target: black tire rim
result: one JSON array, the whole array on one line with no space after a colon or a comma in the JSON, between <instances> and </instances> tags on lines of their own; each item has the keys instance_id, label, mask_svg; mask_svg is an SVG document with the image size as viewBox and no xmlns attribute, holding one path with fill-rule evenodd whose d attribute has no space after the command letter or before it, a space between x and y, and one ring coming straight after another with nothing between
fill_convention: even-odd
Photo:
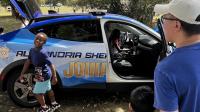
<instances>
[{"instance_id":1,"label":"black tire rim","mask_svg":"<svg viewBox=\"0 0 200 112\"><path fill-rule=\"evenodd\" d=\"M24 74L24 82L19 82L21 81L16 80L14 84L14 93L17 98L23 102L31 104L36 103L37 101L34 96L33 91L33 85L34 87L33 80L33 76L32 78L33 74L31 73L26 73L28 74Z\"/></svg>"}]
</instances>

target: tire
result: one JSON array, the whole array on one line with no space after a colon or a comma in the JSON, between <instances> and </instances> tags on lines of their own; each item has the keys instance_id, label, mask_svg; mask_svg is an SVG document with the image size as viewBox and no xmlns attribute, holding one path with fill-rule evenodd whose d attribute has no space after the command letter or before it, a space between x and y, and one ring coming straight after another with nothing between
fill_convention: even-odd
<instances>
[{"instance_id":1,"label":"tire","mask_svg":"<svg viewBox=\"0 0 200 112\"><path fill-rule=\"evenodd\" d=\"M15 70L14 70L8 79L7 86L7 90L10 97L13 101L16 104L20 106L27 107L32 107L38 105L38 103L33 94L32 95L33 81L33 70L29 70L26 74L24 74L25 79L24 83L20 83L18 80L18 78L20 74L22 69L17 69Z\"/></svg>"}]
</instances>

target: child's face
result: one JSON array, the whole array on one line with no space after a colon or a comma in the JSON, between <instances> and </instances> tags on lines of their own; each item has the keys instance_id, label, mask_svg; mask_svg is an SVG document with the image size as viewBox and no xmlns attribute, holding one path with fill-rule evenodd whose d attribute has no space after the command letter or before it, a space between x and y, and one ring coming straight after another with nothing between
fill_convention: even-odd
<instances>
[{"instance_id":1,"label":"child's face","mask_svg":"<svg viewBox=\"0 0 200 112\"><path fill-rule=\"evenodd\" d=\"M45 43L47 39L44 35L36 35L34 42L35 46L35 47L39 48L43 46Z\"/></svg>"}]
</instances>

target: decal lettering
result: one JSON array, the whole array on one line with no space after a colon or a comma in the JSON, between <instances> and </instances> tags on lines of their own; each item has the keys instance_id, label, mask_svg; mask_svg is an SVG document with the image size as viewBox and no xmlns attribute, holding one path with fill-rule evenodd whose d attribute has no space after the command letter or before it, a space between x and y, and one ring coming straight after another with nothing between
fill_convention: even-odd
<instances>
[{"instance_id":1,"label":"decal lettering","mask_svg":"<svg viewBox=\"0 0 200 112\"><path fill-rule=\"evenodd\" d=\"M56 58L54 57L61 58L81 58L82 54L81 52L55 52L51 51L53 52L48 52L49 57L53 57Z\"/></svg>"},{"instance_id":2,"label":"decal lettering","mask_svg":"<svg viewBox=\"0 0 200 112\"><path fill-rule=\"evenodd\" d=\"M106 53L95 53L97 54L93 53L86 53L85 58L106 58L107 57Z\"/></svg>"},{"instance_id":3,"label":"decal lettering","mask_svg":"<svg viewBox=\"0 0 200 112\"><path fill-rule=\"evenodd\" d=\"M68 67L63 71L65 77L70 78L73 76L78 77L76 78L85 77L104 77L106 73L106 63L101 63L85 62L73 62L68 64L67 63Z\"/></svg>"},{"instance_id":4,"label":"decal lettering","mask_svg":"<svg viewBox=\"0 0 200 112\"><path fill-rule=\"evenodd\" d=\"M28 53L25 51L17 51L16 56L27 57L28 57Z\"/></svg>"},{"instance_id":5,"label":"decal lettering","mask_svg":"<svg viewBox=\"0 0 200 112\"><path fill-rule=\"evenodd\" d=\"M48 52L48 56L51 58L82 58L80 57L89 58L104 59L108 58L107 57L107 54L105 53L89 53L91 52L85 53L85 57L83 53L79 52L67 52L61 51L63 52L58 52L50 51L52 52ZM17 51L16 54L17 57L28 57L28 53L30 52L27 51Z\"/></svg>"}]
</instances>

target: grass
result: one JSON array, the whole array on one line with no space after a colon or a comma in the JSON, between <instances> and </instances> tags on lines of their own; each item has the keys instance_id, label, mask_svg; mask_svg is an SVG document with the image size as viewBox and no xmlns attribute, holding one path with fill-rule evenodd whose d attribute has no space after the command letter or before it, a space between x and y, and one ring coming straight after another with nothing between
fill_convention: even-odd
<instances>
[{"instance_id":1,"label":"grass","mask_svg":"<svg viewBox=\"0 0 200 112\"><path fill-rule=\"evenodd\" d=\"M0 16L11 16L11 12L7 11L7 9L3 7L0 7Z\"/></svg>"},{"instance_id":2,"label":"grass","mask_svg":"<svg viewBox=\"0 0 200 112\"><path fill-rule=\"evenodd\" d=\"M21 27L22 24L20 20L15 19L15 17L12 17L12 15L11 11L7 11L7 8L5 8L1 6L0 7L0 27L1 25L4 29L4 33L6 33L17 29ZM43 14L48 14L48 10L54 10L58 12L59 13L69 13L71 12L72 14L73 10L73 7L69 6L62 6L60 7L40 7L41 10ZM81 8L79 8L75 10L77 11L75 12L80 12L82 11Z\"/></svg>"},{"instance_id":3,"label":"grass","mask_svg":"<svg viewBox=\"0 0 200 112\"><path fill-rule=\"evenodd\" d=\"M48 10L54 10L58 12L59 13L66 13L73 12L73 7L69 6L62 6L60 7L40 7L41 10L43 14L48 14ZM12 15L11 11L7 11L7 9L3 7L0 6L0 16L11 16ZM81 12L81 11L80 7L77 11L76 9L76 12Z\"/></svg>"},{"instance_id":4,"label":"grass","mask_svg":"<svg viewBox=\"0 0 200 112\"><path fill-rule=\"evenodd\" d=\"M21 27L21 21L20 20L16 20L14 17L10 16L0 16L0 27L1 25L4 29L4 33L5 33L16 30L17 29Z\"/></svg>"},{"instance_id":5,"label":"grass","mask_svg":"<svg viewBox=\"0 0 200 112\"><path fill-rule=\"evenodd\" d=\"M68 12L73 12L73 7L67 6L62 6L60 7L40 7L41 10L43 14L47 14L48 12L48 10L54 10L58 12L59 13L68 13L66 12L70 13ZM80 11L79 9L78 11Z\"/></svg>"},{"instance_id":6,"label":"grass","mask_svg":"<svg viewBox=\"0 0 200 112\"><path fill-rule=\"evenodd\" d=\"M16 30L17 29L21 27L22 23L19 19L18 21L15 17L12 17L12 13L6 10L8 9L5 8L0 6L0 27L1 25L4 29L4 33L5 33ZM47 14L48 12L48 10L54 10L58 12L59 13L73 12L73 7L66 6L63 6L59 7L40 7L43 14ZM77 12L81 11L80 8Z\"/></svg>"}]
</instances>

